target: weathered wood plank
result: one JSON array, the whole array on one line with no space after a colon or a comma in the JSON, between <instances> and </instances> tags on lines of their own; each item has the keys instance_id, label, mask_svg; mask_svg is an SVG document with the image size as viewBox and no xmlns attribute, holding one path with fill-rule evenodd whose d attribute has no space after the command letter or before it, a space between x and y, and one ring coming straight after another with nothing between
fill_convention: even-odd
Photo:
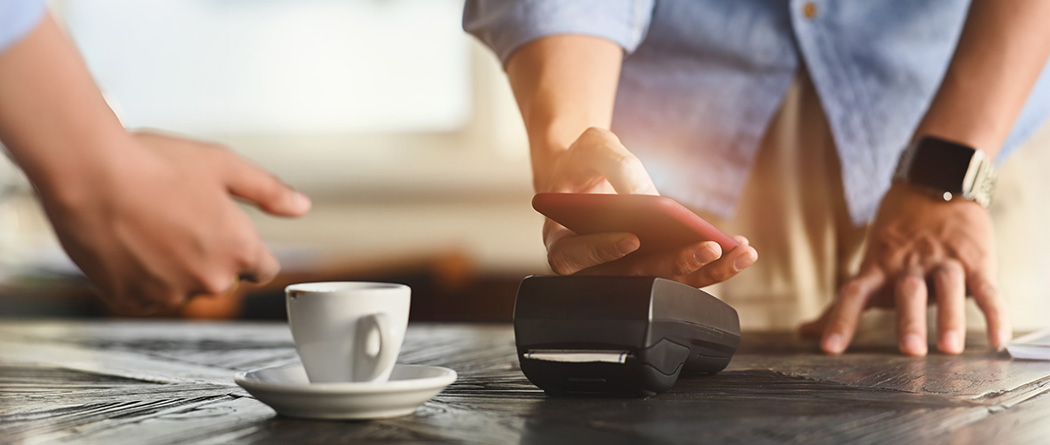
<instances>
[{"instance_id":1,"label":"weathered wood plank","mask_svg":"<svg viewBox=\"0 0 1050 445\"><path fill-rule=\"evenodd\" d=\"M856 347L858 351L839 356L827 356L816 352L816 342L796 340L791 344L792 334L759 333L744 337L761 346L744 345L726 369L766 369L786 376L834 382L852 386L939 395L956 398L980 399L990 404L1013 405L1041 393L1043 385L1050 384L1050 362L1028 361L1013 361L1006 355L987 350L979 340L960 356L943 355L935 352L925 357L907 357L899 355L894 344L878 339L862 342ZM971 334L973 339L982 339Z\"/></svg>"},{"instance_id":2,"label":"weathered wood plank","mask_svg":"<svg viewBox=\"0 0 1050 445\"><path fill-rule=\"evenodd\" d=\"M715 441L758 443L915 443L968 434L1002 443L1045 436L1046 429L1031 425L1050 411L1050 398L1038 395L1050 389L1050 364L1035 362L1012 362L976 348L960 357L934 355L921 359L898 356L892 344L862 343L850 354L834 358L818 354L814 344L782 334L746 334L744 346L725 371L715 376L684 376L671 391L650 399L585 398L550 398L528 382L518 369L512 332L508 325L412 325L399 362L451 367L460 373L459 380L409 417L367 422L330 422L282 418L232 384L234 371L293 362L297 359L285 324L0 322L0 442L53 443L315 443L384 441L478 443L707 443Z\"/></svg>"},{"instance_id":3,"label":"weathered wood plank","mask_svg":"<svg viewBox=\"0 0 1050 445\"><path fill-rule=\"evenodd\" d=\"M92 412L92 416L106 416L102 419L89 419L83 418L59 419L62 423L46 432L32 431L26 443L61 443L66 442L112 444L128 443L151 444L186 443L202 443L272 417L273 411L251 399L236 397L222 396L191 399L165 400L128 404L124 406L103 407ZM59 426L69 429L75 424L75 435L70 435L68 431L58 430ZM50 420L47 426L55 425Z\"/></svg>"},{"instance_id":4,"label":"weathered wood plank","mask_svg":"<svg viewBox=\"0 0 1050 445\"><path fill-rule=\"evenodd\" d=\"M962 445L971 444L977 445L1010 443L1027 444L1041 444L1050 443L1050 388L1027 403L1008 410L993 411L992 414L976 422L960 426L943 438L943 442Z\"/></svg>"}]
</instances>

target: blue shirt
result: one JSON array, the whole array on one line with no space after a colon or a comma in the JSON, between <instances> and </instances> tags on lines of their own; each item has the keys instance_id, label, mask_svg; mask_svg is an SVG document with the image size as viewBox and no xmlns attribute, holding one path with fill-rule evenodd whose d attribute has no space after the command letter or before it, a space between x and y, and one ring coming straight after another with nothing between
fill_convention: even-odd
<instances>
[{"instance_id":1,"label":"blue shirt","mask_svg":"<svg viewBox=\"0 0 1050 445\"><path fill-rule=\"evenodd\" d=\"M45 0L0 0L0 52L5 50L34 28L42 18L46 10Z\"/></svg>"},{"instance_id":2,"label":"blue shirt","mask_svg":"<svg viewBox=\"0 0 1050 445\"><path fill-rule=\"evenodd\" d=\"M827 118L842 165L843 184L851 217L857 225L870 221L889 186L896 161L926 111L946 71L964 23L970 0L913 1L909 0L850 1L832 0L536 0L504 1L467 0L463 27L493 49L504 63L517 48L539 37L556 34L581 34L605 38L623 47L626 53L616 99L612 129L643 162L660 191L694 207L731 217L765 132L800 67L804 65L816 89ZM1033 133L1050 110L1050 69L1045 69L997 160L1001 160Z\"/></svg>"}]
</instances>

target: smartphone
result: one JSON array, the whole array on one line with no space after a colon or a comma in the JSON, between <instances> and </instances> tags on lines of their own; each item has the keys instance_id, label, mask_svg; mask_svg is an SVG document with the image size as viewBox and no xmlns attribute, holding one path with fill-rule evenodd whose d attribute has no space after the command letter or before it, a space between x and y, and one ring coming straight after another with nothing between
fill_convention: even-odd
<instances>
[{"instance_id":1,"label":"smartphone","mask_svg":"<svg viewBox=\"0 0 1050 445\"><path fill-rule=\"evenodd\" d=\"M537 193L531 201L534 209L578 234L589 234L615 232L629 232L639 237L641 244L639 251L654 252L669 250L702 241L716 241L725 253L740 245L736 240L679 203L665 196L636 194L558 193Z\"/></svg>"}]
</instances>

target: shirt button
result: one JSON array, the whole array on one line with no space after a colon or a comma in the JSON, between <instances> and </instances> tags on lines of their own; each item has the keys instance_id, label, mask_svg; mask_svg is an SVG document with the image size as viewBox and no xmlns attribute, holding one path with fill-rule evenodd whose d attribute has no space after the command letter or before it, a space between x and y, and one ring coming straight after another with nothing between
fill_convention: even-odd
<instances>
[{"instance_id":1,"label":"shirt button","mask_svg":"<svg viewBox=\"0 0 1050 445\"><path fill-rule=\"evenodd\" d=\"M817 6L812 2L806 2L803 7L803 13L804 17L808 19L812 19L816 17L817 13Z\"/></svg>"}]
</instances>

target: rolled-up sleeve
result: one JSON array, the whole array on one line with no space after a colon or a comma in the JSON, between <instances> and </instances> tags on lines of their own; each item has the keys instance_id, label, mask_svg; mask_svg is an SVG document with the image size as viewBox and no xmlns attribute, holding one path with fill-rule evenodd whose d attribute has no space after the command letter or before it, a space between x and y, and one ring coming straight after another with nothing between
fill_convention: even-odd
<instances>
[{"instance_id":1,"label":"rolled-up sleeve","mask_svg":"<svg viewBox=\"0 0 1050 445\"><path fill-rule=\"evenodd\" d=\"M587 35L607 39L619 45L628 53L634 51L644 38L651 19L654 0L516 0L467 0L464 9L463 26L465 31L473 35L493 50L504 64L515 51L523 45L538 38L558 34L570 34Z\"/></svg>"},{"instance_id":2,"label":"rolled-up sleeve","mask_svg":"<svg viewBox=\"0 0 1050 445\"><path fill-rule=\"evenodd\" d=\"M46 10L45 0L0 0L0 52L4 51L33 29L43 17Z\"/></svg>"}]
</instances>

